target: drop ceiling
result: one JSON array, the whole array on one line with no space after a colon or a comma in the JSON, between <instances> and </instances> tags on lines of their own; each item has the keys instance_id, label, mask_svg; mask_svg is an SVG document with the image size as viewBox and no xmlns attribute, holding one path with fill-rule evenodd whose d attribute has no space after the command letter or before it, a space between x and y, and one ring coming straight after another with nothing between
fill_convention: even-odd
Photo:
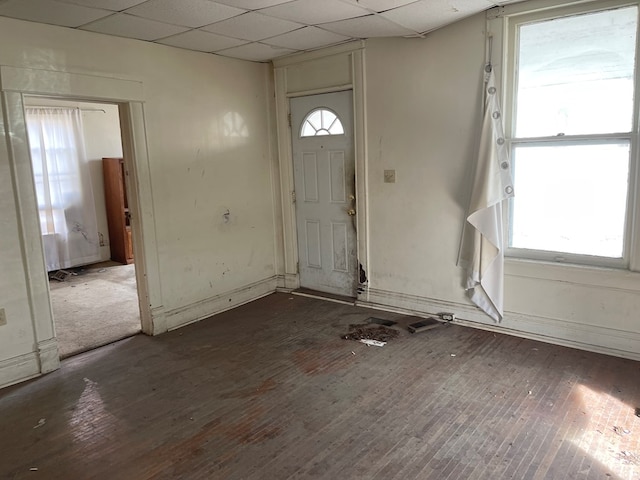
<instances>
[{"instance_id":1,"label":"drop ceiling","mask_svg":"<svg viewBox=\"0 0 640 480\"><path fill-rule=\"evenodd\" d=\"M0 0L0 16L56 25L110 35L130 38L252 61L264 62L284 55L326 47L356 39L397 36L408 37L419 36L492 7L515 2L486 0Z\"/></svg>"}]
</instances>

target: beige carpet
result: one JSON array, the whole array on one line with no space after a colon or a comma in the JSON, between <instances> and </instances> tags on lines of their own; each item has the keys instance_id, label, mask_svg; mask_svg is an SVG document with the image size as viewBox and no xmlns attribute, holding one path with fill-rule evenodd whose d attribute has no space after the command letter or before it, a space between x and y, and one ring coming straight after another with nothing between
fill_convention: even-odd
<instances>
[{"instance_id":1,"label":"beige carpet","mask_svg":"<svg viewBox=\"0 0 640 480\"><path fill-rule=\"evenodd\" d=\"M112 262L67 270L78 272L64 281L50 280L51 298L61 359L135 334L141 331L134 265L120 265Z\"/></svg>"}]
</instances>

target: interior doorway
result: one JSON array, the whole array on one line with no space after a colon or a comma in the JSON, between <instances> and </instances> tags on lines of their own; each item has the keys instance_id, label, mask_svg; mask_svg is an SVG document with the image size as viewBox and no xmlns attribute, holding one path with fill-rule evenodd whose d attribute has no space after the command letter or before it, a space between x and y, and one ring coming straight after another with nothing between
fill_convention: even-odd
<instances>
[{"instance_id":1,"label":"interior doorway","mask_svg":"<svg viewBox=\"0 0 640 480\"><path fill-rule=\"evenodd\" d=\"M118 104L87 102L66 98L24 96L24 104L38 205L47 274L49 278L49 289L60 359L136 334L141 331L138 291L133 254L130 216L127 199L126 170L123 159L123 145ZM123 259L121 253L126 247L127 258ZM115 160L118 172L111 172Z\"/></svg>"},{"instance_id":2,"label":"interior doorway","mask_svg":"<svg viewBox=\"0 0 640 480\"><path fill-rule=\"evenodd\" d=\"M294 177L296 197L296 221L298 244L298 268L301 288L348 297L356 297L358 264L357 257L355 177L353 105L352 90L300 97L290 99Z\"/></svg>"}]
</instances>

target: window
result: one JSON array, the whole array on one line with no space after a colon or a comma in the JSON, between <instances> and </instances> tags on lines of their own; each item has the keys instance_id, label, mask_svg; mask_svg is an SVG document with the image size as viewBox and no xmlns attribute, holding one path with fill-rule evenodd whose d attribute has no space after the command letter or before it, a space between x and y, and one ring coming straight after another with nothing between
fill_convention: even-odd
<instances>
[{"instance_id":1,"label":"window","mask_svg":"<svg viewBox=\"0 0 640 480\"><path fill-rule=\"evenodd\" d=\"M509 254L521 257L563 262L627 267L632 233L631 224L636 149L634 133L637 127L634 99L638 5L602 8L602 2L590 2L580 6L507 17L509 62L507 76L510 118L506 126L510 139L516 197L509 202Z\"/></svg>"},{"instance_id":2,"label":"window","mask_svg":"<svg viewBox=\"0 0 640 480\"><path fill-rule=\"evenodd\" d=\"M303 122L300 137L308 137L326 135L339 135L344 134L344 129L342 123L335 113L328 109L324 108L319 108L309 113Z\"/></svg>"},{"instance_id":3,"label":"window","mask_svg":"<svg viewBox=\"0 0 640 480\"><path fill-rule=\"evenodd\" d=\"M82 127L79 109L54 107L46 108L26 107L25 112L32 162L33 173L42 234L59 234L66 229L65 211L71 207L82 203L81 164L85 161L84 146L80 147Z\"/></svg>"}]
</instances>

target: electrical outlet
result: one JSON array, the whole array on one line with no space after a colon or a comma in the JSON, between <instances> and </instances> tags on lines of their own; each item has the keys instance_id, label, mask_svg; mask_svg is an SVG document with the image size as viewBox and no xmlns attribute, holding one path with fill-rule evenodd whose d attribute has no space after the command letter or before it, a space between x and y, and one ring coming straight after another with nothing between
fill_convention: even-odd
<instances>
[{"instance_id":1,"label":"electrical outlet","mask_svg":"<svg viewBox=\"0 0 640 480\"><path fill-rule=\"evenodd\" d=\"M444 312L442 312L437 315L441 318L441 319L447 322L451 322L455 320L455 318L456 318L454 313Z\"/></svg>"},{"instance_id":2,"label":"electrical outlet","mask_svg":"<svg viewBox=\"0 0 640 480\"><path fill-rule=\"evenodd\" d=\"M0 310L0 326L8 324L7 323L7 322L5 310L6 309L2 308Z\"/></svg>"}]
</instances>

